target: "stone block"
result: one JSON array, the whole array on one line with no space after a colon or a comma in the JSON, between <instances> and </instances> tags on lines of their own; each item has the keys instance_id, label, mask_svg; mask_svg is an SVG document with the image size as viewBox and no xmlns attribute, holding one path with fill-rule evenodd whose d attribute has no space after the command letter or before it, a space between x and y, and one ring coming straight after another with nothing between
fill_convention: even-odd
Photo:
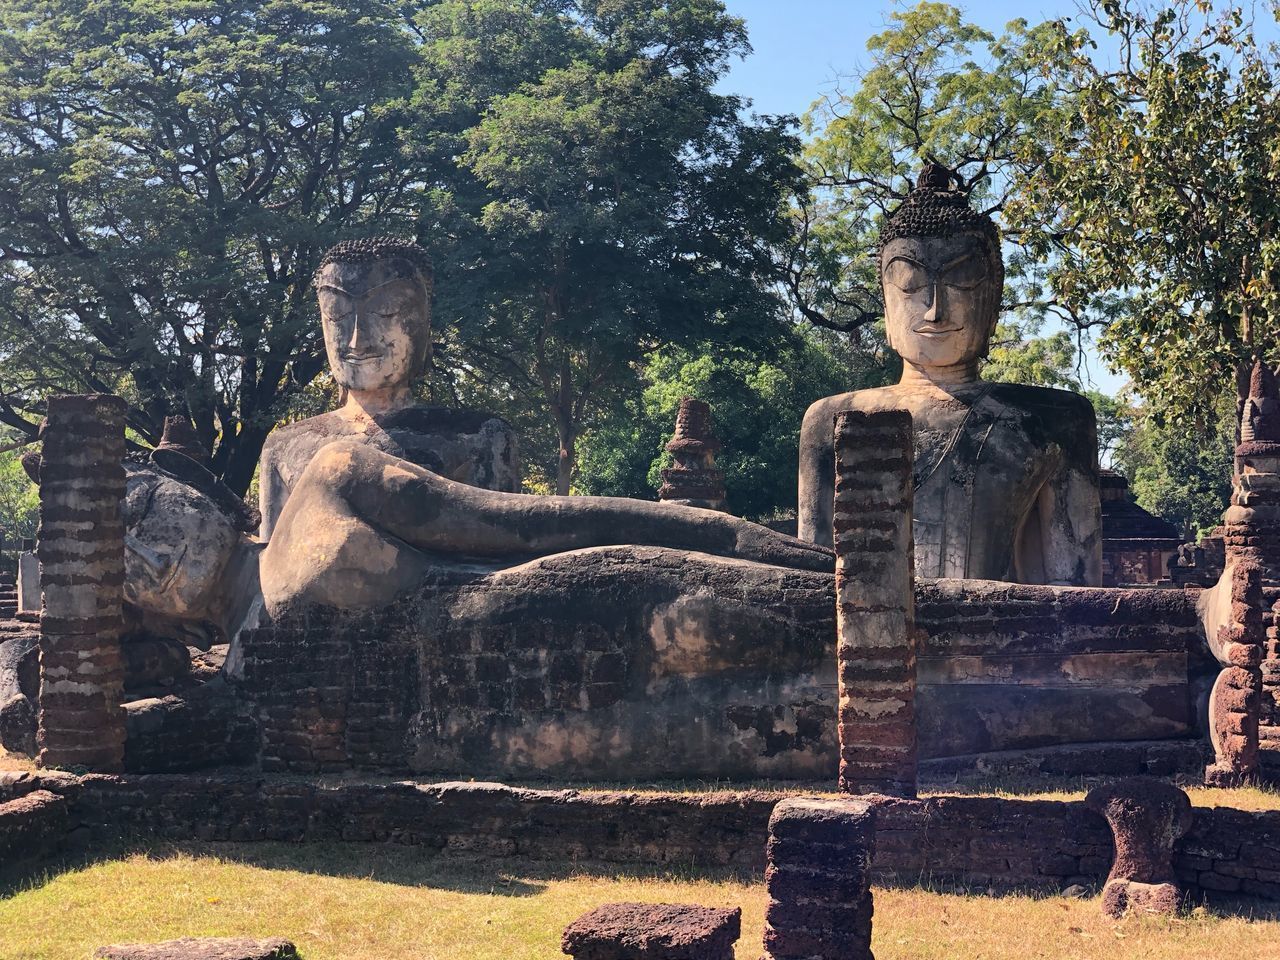
<instances>
[{"instance_id":1,"label":"stone block","mask_svg":"<svg viewBox=\"0 0 1280 960\"><path fill-rule=\"evenodd\" d=\"M565 929L562 938L562 951L578 960L733 960L734 946L741 933L741 911L737 908L730 909L710 908L693 905L624 903L603 905L578 918Z\"/></svg>"},{"instance_id":2,"label":"stone block","mask_svg":"<svg viewBox=\"0 0 1280 960\"><path fill-rule=\"evenodd\" d=\"M100 960L300 960L293 942L281 938L258 939L230 938L182 938L176 940L147 944L122 944L99 947L94 956Z\"/></svg>"}]
</instances>

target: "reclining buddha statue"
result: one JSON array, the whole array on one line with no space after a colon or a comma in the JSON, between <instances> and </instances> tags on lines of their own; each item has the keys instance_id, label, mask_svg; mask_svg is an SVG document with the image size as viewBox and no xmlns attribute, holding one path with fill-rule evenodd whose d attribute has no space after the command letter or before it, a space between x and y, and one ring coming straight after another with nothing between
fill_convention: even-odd
<instances>
[{"instance_id":1,"label":"reclining buddha statue","mask_svg":"<svg viewBox=\"0 0 1280 960\"><path fill-rule=\"evenodd\" d=\"M832 543L833 475L833 415L843 410L908 409L913 419L915 455L914 541L918 576L1001 580L1032 584L1093 585L1101 584L1101 529L1095 415L1087 398L1065 390L981 380L978 374L997 323L1004 277L998 233L992 220L972 209L964 192L953 188L953 175L941 165L928 164L907 199L888 218L881 237L878 259L889 345L902 357L903 371L899 384L832 396L815 402L804 417L800 445L799 537L819 545Z\"/></svg>"}]
</instances>

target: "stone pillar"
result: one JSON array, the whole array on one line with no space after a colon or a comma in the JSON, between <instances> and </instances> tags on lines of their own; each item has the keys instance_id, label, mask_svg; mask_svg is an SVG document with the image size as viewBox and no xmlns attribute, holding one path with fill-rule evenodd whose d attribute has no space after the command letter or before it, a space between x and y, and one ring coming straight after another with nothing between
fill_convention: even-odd
<instances>
[{"instance_id":1,"label":"stone pillar","mask_svg":"<svg viewBox=\"0 0 1280 960\"><path fill-rule=\"evenodd\" d=\"M1205 783L1211 786L1236 786L1257 776L1259 769L1259 726L1261 709L1263 644L1265 633L1263 618L1262 569L1257 562L1239 562L1230 567L1230 622L1219 630L1217 657L1224 666L1211 691L1209 705L1210 738L1215 752L1215 762L1205 770Z\"/></svg>"},{"instance_id":2,"label":"stone pillar","mask_svg":"<svg viewBox=\"0 0 1280 960\"><path fill-rule=\"evenodd\" d=\"M834 541L836 556L837 635L840 757L839 790L849 793L879 793L907 797L916 796L917 746L915 711L917 636L914 621L914 545L912 532L913 470L912 422L906 410L871 413L847 412L835 416L835 470Z\"/></svg>"},{"instance_id":3,"label":"stone pillar","mask_svg":"<svg viewBox=\"0 0 1280 960\"><path fill-rule=\"evenodd\" d=\"M874 851L875 813L870 804L860 800L792 798L777 803L770 818L765 879L768 897L764 938L765 960L873 960L871 949L873 902L868 879Z\"/></svg>"},{"instance_id":4,"label":"stone pillar","mask_svg":"<svg viewBox=\"0 0 1280 960\"><path fill-rule=\"evenodd\" d=\"M43 598L40 644L39 763L47 767L81 767L104 773L122 769L126 717L122 709L123 663L120 645L124 572L124 534L120 503L125 493L124 452L124 400L108 395L51 397L43 437L38 555L41 566Z\"/></svg>"},{"instance_id":5,"label":"stone pillar","mask_svg":"<svg viewBox=\"0 0 1280 960\"><path fill-rule=\"evenodd\" d=\"M24 539L22 543L22 551L19 556L16 586L17 592L17 612L22 613L38 613L41 605L41 593L39 567L39 562L35 552L35 541Z\"/></svg>"}]
</instances>

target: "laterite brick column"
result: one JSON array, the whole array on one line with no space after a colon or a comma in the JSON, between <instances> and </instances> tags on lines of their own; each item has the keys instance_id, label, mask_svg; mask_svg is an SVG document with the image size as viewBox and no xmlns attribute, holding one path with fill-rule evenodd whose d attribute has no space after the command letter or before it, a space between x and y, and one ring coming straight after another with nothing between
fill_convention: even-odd
<instances>
[{"instance_id":1,"label":"laterite brick column","mask_svg":"<svg viewBox=\"0 0 1280 960\"><path fill-rule=\"evenodd\" d=\"M80 767L108 773L122 769L126 718L121 708L123 669L121 649L124 542L121 502L125 492L124 400L107 394L50 398L40 470L40 529L38 552L41 568L43 599L40 642L39 763L47 767Z\"/></svg>"},{"instance_id":2,"label":"laterite brick column","mask_svg":"<svg viewBox=\"0 0 1280 960\"><path fill-rule=\"evenodd\" d=\"M767 849L766 884L768 896L764 937L764 960L873 960L871 949L873 902L868 880L874 853L875 811L867 802L851 799L790 798L777 804L770 818Z\"/></svg>"},{"instance_id":3,"label":"laterite brick column","mask_svg":"<svg viewBox=\"0 0 1280 960\"><path fill-rule=\"evenodd\" d=\"M850 793L877 793L908 797L916 796L917 746L915 710L917 637L914 621L914 545L912 532L913 468L912 423L908 412L895 410L874 413L846 412L835 416L835 473L834 541L836 554L837 642L839 689L840 791Z\"/></svg>"}]
</instances>

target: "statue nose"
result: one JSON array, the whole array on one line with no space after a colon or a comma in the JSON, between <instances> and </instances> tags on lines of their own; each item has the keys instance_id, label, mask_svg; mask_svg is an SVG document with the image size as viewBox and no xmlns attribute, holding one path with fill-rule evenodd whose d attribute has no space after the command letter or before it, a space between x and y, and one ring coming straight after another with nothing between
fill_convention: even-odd
<instances>
[{"instance_id":1,"label":"statue nose","mask_svg":"<svg viewBox=\"0 0 1280 960\"><path fill-rule=\"evenodd\" d=\"M365 338L363 330L363 313L358 309L353 312L351 331L348 347L352 350L358 350L362 345Z\"/></svg>"},{"instance_id":2,"label":"statue nose","mask_svg":"<svg viewBox=\"0 0 1280 960\"><path fill-rule=\"evenodd\" d=\"M945 307L943 303L943 296L940 282L927 285L927 295L928 305L924 317L927 323L935 323L945 319Z\"/></svg>"}]
</instances>

